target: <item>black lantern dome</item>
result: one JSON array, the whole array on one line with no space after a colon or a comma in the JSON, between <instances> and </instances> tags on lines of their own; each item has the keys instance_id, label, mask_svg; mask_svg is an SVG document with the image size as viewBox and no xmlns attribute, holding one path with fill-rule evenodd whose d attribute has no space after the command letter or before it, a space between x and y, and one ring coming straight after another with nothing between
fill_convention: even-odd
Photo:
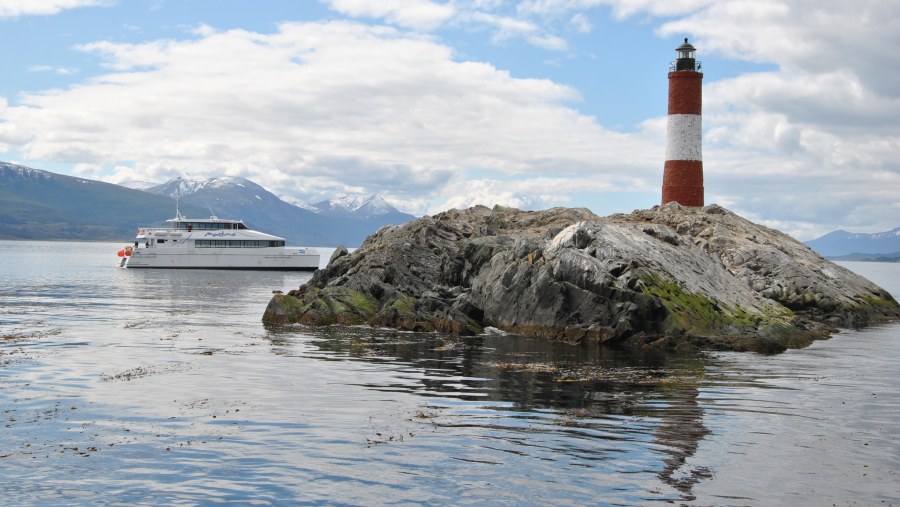
<instances>
[{"instance_id":1,"label":"black lantern dome","mask_svg":"<svg viewBox=\"0 0 900 507\"><path fill-rule=\"evenodd\" d=\"M696 52L696 48L688 42L688 38L685 38L683 44L676 48L676 60L673 67L675 71L698 71L700 67L695 58Z\"/></svg>"}]
</instances>

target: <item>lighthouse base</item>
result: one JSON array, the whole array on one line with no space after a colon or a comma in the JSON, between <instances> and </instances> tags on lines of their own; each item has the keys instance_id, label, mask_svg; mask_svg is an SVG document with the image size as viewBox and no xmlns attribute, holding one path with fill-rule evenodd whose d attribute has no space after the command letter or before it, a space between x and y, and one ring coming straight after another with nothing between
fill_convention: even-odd
<instances>
[{"instance_id":1,"label":"lighthouse base","mask_svg":"<svg viewBox=\"0 0 900 507\"><path fill-rule=\"evenodd\" d=\"M702 161L666 160L664 167L662 194L662 205L673 201L685 206L704 206L703 167Z\"/></svg>"}]
</instances>

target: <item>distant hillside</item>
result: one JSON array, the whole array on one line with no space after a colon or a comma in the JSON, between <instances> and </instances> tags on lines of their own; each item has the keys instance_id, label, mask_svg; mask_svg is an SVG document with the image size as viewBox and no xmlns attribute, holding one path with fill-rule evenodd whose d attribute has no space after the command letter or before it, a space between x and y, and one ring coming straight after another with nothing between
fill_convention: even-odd
<instances>
[{"instance_id":1,"label":"distant hillside","mask_svg":"<svg viewBox=\"0 0 900 507\"><path fill-rule=\"evenodd\" d=\"M180 207L183 215L193 218L205 218L211 215L242 220L250 227L284 237L291 245L318 246L359 246L365 238L386 224L399 224L414 218L396 210L377 196L342 198L324 202L335 204L320 208L296 200L296 205L282 200L255 183L242 178L218 178L199 180L180 178L142 190L0 162L0 239L87 240L131 241L138 227L160 225L175 215L175 195L180 193Z\"/></svg>"},{"instance_id":2,"label":"distant hillside","mask_svg":"<svg viewBox=\"0 0 900 507\"><path fill-rule=\"evenodd\" d=\"M160 220L174 216L175 202L169 198L98 181L66 176L13 164L0 162L0 239L75 240L131 240L139 226L157 224Z\"/></svg>"},{"instance_id":3,"label":"distant hillside","mask_svg":"<svg viewBox=\"0 0 900 507\"><path fill-rule=\"evenodd\" d=\"M354 197L344 197L313 205L297 200L287 201L274 195L257 184L244 178L220 177L209 179L176 178L162 185L147 189L148 192L172 197L179 193L181 202L208 210L204 216L212 214L225 218L241 218L249 227L285 237L289 243L296 245L323 246L359 246L365 238L385 225L405 223L415 217L398 211L378 196Z\"/></svg>"},{"instance_id":4,"label":"distant hillside","mask_svg":"<svg viewBox=\"0 0 900 507\"><path fill-rule=\"evenodd\" d=\"M833 256L829 257L830 260L841 261L856 261L879 262L900 263L900 252L893 252L895 253L883 254L869 254L855 253L839 256Z\"/></svg>"},{"instance_id":5,"label":"distant hillside","mask_svg":"<svg viewBox=\"0 0 900 507\"><path fill-rule=\"evenodd\" d=\"M814 240L805 243L824 257L839 257L852 255L857 258L900 257L900 226L890 231L872 234L854 233L842 230L834 231Z\"/></svg>"}]
</instances>

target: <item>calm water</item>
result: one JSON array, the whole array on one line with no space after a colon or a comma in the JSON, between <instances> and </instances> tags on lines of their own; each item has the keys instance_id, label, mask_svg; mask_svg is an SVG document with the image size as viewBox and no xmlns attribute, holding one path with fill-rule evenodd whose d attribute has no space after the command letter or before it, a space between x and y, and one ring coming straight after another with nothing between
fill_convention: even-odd
<instances>
[{"instance_id":1,"label":"calm water","mask_svg":"<svg viewBox=\"0 0 900 507\"><path fill-rule=\"evenodd\" d=\"M460 504L586 505L674 503L697 505L900 505L900 324L843 333L807 348L775 356L727 353L674 355L561 345L515 337L487 336L466 339L365 329L265 329L259 321L273 290L297 288L310 274L199 271L125 270L114 267L117 244L0 241L0 487L3 505L317 504L388 505ZM900 294L900 264L845 263L896 294Z\"/></svg>"}]
</instances>

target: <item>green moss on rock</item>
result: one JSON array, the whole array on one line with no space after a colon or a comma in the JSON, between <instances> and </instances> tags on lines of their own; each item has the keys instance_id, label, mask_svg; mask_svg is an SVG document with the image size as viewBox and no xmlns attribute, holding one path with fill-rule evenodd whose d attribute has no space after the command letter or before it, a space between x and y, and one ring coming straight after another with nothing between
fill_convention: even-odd
<instances>
[{"instance_id":1,"label":"green moss on rock","mask_svg":"<svg viewBox=\"0 0 900 507\"><path fill-rule=\"evenodd\" d=\"M727 318L717 302L705 296L692 294L681 288L678 284L664 278L656 276L651 276L643 279L643 292L659 299L669 312L668 322L663 323L670 328L674 323L681 330L687 333L705 335L721 329L730 323L739 324L740 318Z\"/></svg>"},{"instance_id":2,"label":"green moss on rock","mask_svg":"<svg viewBox=\"0 0 900 507\"><path fill-rule=\"evenodd\" d=\"M397 297L388 306L390 309L395 310L404 316L409 318L413 318L415 314L414 308L415 306L415 299L403 293L398 293Z\"/></svg>"},{"instance_id":3,"label":"green moss on rock","mask_svg":"<svg viewBox=\"0 0 900 507\"><path fill-rule=\"evenodd\" d=\"M354 325L368 323L375 313L377 302L372 297L361 292L344 287L334 287L326 290L320 289L311 289L298 298L290 295L277 294L270 302L263 317L263 321L269 323L277 323L296 322L313 325L322 325L339 324Z\"/></svg>"},{"instance_id":4,"label":"green moss on rock","mask_svg":"<svg viewBox=\"0 0 900 507\"><path fill-rule=\"evenodd\" d=\"M776 324L793 329L789 322L793 312L785 308L773 306L769 313L751 313L739 306L729 307L716 300L703 295L692 294L673 281L657 276L643 278L643 289L645 293L659 299L669 312L667 319L669 328L674 325L680 330L690 334L700 335L754 332L761 325Z\"/></svg>"},{"instance_id":5,"label":"green moss on rock","mask_svg":"<svg viewBox=\"0 0 900 507\"><path fill-rule=\"evenodd\" d=\"M884 297L877 295L868 295L862 298L862 302L856 306L864 308L867 307L873 307L897 311L898 302L891 297Z\"/></svg>"}]
</instances>

